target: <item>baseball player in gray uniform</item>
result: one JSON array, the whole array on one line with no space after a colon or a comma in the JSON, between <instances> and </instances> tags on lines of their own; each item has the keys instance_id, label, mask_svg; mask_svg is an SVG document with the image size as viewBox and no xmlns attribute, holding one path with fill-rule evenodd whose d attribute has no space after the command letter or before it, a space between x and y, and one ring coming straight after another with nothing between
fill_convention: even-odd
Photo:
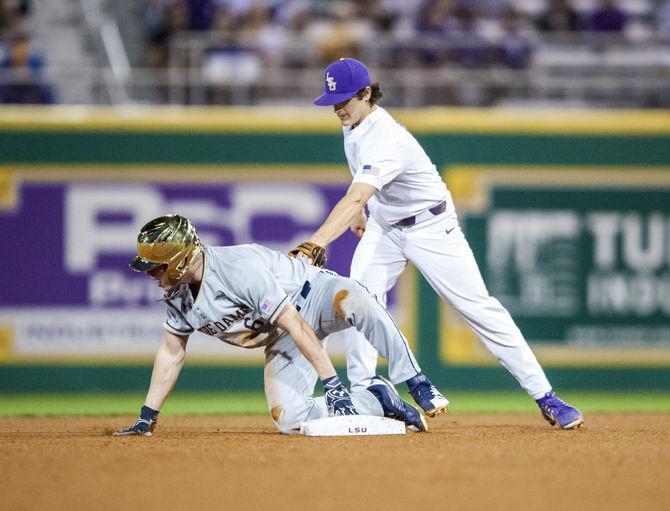
<instances>
[{"instance_id":1,"label":"baseball player in gray uniform","mask_svg":"<svg viewBox=\"0 0 670 511\"><path fill-rule=\"evenodd\" d=\"M471 250L459 226L451 195L436 168L414 137L377 104L382 95L379 83L373 83L365 65L354 59L344 58L329 64L324 73L324 93L314 100L315 105L332 106L343 127L345 153L353 179L347 193L307 243L310 251L319 253L348 228L361 238L351 263L351 278L362 283L382 301L409 261L413 263L440 296L458 311L488 349L537 403L544 417L552 424L569 430L583 424L582 413L556 396L539 363L508 312L497 299L489 295ZM346 332L348 375L353 387L367 385L375 373L377 354L373 346L364 342L358 332ZM419 401L421 388L413 386L424 377L408 381L410 393ZM446 409L446 403L436 402L438 413ZM364 212L367 204L369 217Z\"/></svg>"},{"instance_id":2,"label":"baseball player in gray uniform","mask_svg":"<svg viewBox=\"0 0 670 511\"><path fill-rule=\"evenodd\" d=\"M299 260L255 244L222 247L201 245L196 230L189 220L176 214L153 219L143 227L138 236L138 255L131 263L131 268L152 276L165 291L164 301L167 307L164 339L156 355L149 390L138 420L131 427L114 433L118 435L150 435L154 429L159 411L177 379L183 364L189 335L198 330L227 343L245 348L265 347L264 381L266 397L274 424L281 433L297 433L302 422L330 415L362 414L384 416L403 421L412 429L426 431L426 422L421 412L402 400L390 383L379 376L373 377L365 388L357 388L350 393L343 387L324 348L323 339L331 333L352 327L360 330L389 362L389 379L395 383L404 382L420 374L420 369L405 339L386 310L364 286L352 280L311 265L306 259ZM325 396L314 399L313 392L318 376L323 384Z\"/></svg>"}]
</instances>

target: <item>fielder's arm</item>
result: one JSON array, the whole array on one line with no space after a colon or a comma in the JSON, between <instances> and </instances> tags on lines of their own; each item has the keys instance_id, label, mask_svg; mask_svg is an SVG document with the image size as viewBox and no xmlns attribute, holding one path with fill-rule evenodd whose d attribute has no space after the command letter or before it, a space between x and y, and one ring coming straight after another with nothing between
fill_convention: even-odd
<instances>
[{"instance_id":1,"label":"fielder's arm","mask_svg":"<svg viewBox=\"0 0 670 511\"><path fill-rule=\"evenodd\" d=\"M344 197L338 202L322 225L313 235L309 240L323 247L324 247L342 235L352 224L360 222L361 215L365 215L364 208L371 196L375 194L378 190L371 185L364 183L352 183Z\"/></svg>"},{"instance_id":2,"label":"fielder's arm","mask_svg":"<svg viewBox=\"0 0 670 511\"><path fill-rule=\"evenodd\" d=\"M186 345L188 340L188 336L179 336L166 330L163 340L156 354L154 362L150 385L144 405L156 410L160 410L169 394L173 388L178 378L184 362L186 351Z\"/></svg>"},{"instance_id":3,"label":"fielder's arm","mask_svg":"<svg viewBox=\"0 0 670 511\"><path fill-rule=\"evenodd\" d=\"M315 369L320 379L323 380L336 375L334 367L325 349L310 326L306 322L292 304L288 303L284 308L277 318L276 322L277 326L289 334L292 338L300 351Z\"/></svg>"}]
</instances>

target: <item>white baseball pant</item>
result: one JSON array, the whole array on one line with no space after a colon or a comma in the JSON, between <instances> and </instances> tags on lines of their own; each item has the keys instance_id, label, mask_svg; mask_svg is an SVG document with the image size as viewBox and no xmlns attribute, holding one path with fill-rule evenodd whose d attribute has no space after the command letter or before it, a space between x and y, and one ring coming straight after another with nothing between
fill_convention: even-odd
<instances>
[{"instance_id":1,"label":"white baseball pant","mask_svg":"<svg viewBox=\"0 0 670 511\"><path fill-rule=\"evenodd\" d=\"M322 341L330 334L339 331L356 329L368 337L382 356L389 361L389 377L393 383L404 382L421 371L409 347L408 342L386 310L365 287L351 279L343 277L323 269L316 279L310 279L310 291L299 312ZM264 372L265 391L268 404L275 426L283 433L298 432L301 422L327 416L324 397L314 398L313 393L318 378L315 370L301 353L293 340L288 334L284 334L276 343L266 348L266 360ZM383 416L383 410L376 397L363 386L359 385L351 391L352 402L360 414Z\"/></svg>"},{"instance_id":2,"label":"white baseball pant","mask_svg":"<svg viewBox=\"0 0 670 511\"><path fill-rule=\"evenodd\" d=\"M498 300L489 295L470 247L461 230L455 212L446 212L409 227L384 227L370 217L365 232L355 251L351 266L351 277L367 286L381 301L385 301L386 293L393 287L408 261L414 264L438 294L459 313L493 355L534 399L542 397L551 387L539 363L509 313ZM344 333L347 358L347 374L353 388L366 385L369 378L376 373L377 353L359 332L349 329Z\"/></svg>"}]
</instances>

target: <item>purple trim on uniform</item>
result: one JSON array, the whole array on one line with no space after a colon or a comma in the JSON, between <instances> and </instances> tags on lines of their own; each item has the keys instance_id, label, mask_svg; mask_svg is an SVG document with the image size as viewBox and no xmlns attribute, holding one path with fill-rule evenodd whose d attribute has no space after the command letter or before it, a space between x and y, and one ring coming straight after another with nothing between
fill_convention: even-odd
<instances>
[{"instance_id":1,"label":"purple trim on uniform","mask_svg":"<svg viewBox=\"0 0 670 511\"><path fill-rule=\"evenodd\" d=\"M403 219L397 222L392 225L394 227L405 227L412 226L416 224L416 219L417 215L414 215ZM446 201L443 201L438 204L428 209L431 214L435 216L442 214L446 209Z\"/></svg>"}]
</instances>

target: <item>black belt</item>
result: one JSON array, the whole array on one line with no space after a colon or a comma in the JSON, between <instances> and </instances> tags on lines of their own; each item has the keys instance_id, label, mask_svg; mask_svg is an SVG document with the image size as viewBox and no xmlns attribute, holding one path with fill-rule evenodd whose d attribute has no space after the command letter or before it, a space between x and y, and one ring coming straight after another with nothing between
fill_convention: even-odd
<instances>
[{"instance_id":1,"label":"black belt","mask_svg":"<svg viewBox=\"0 0 670 511\"><path fill-rule=\"evenodd\" d=\"M406 227L414 225L417 223L417 214L403 219L393 224L393 227ZM439 215L446 211L446 201L443 201L427 210L434 216Z\"/></svg>"}]
</instances>

